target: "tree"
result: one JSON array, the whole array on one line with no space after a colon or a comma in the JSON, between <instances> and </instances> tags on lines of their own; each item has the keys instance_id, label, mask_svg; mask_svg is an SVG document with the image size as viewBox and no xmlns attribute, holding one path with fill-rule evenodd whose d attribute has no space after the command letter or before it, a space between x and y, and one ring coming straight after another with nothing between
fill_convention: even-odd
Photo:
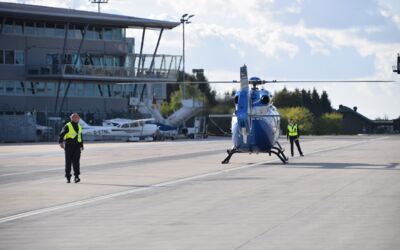
<instances>
[{"instance_id":1,"label":"tree","mask_svg":"<svg viewBox=\"0 0 400 250\"><path fill-rule=\"evenodd\" d=\"M330 113L332 112L332 108L330 100L329 100L327 92L324 90L322 93L320 101L321 112L324 113Z\"/></svg>"},{"instance_id":2,"label":"tree","mask_svg":"<svg viewBox=\"0 0 400 250\"><path fill-rule=\"evenodd\" d=\"M312 102L311 94L310 90L306 91L307 90L303 89L301 91L302 102L302 106L306 107L307 109L311 110Z\"/></svg>"},{"instance_id":3,"label":"tree","mask_svg":"<svg viewBox=\"0 0 400 250\"><path fill-rule=\"evenodd\" d=\"M160 111L163 116L166 117L170 115L177 110L182 106L181 102L182 98L182 93L180 89L180 87L178 90L173 92L170 96L170 101L168 102L164 102L161 104Z\"/></svg>"},{"instance_id":4,"label":"tree","mask_svg":"<svg viewBox=\"0 0 400 250\"><path fill-rule=\"evenodd\" d=\"M316 89L314 88L311 95L311 107L310 111L315 115L313 116L319 117L322 113L322 112L320 104L320 97Z\"/></svg>"},{"instance_id":5,"label":"tree","mask_svg":"<svg viewBox=\"0 0 400 250\"><path fill-rule=\"evenodd\" d=\"M314 129L315 127L315 133L319 135L326 134L334 134L336 135L341 133L343 115L339 113L326 113L321 116L321 117L317 118L315 124Z\"/></svg>"},{"instance_id":6,"label":"tree","mask_svg":"<svg viewBox=\"0 0 400 250\"><path fill-rule=\"evenodd\" d=\"M302 102L301 93L297 88L294 92L288 91L285 86L282 90L274 93L273 102L275 106L279 108L290 107L295 107L302 106Z\"/></svg>"},{"instance_id":7,"label":"tree","mask_svg":"<svg viewBox=\"0 0 400 250\"><path fill-rule=\"evenodd\" d=\"M285 132L287 131L288 119L291 119L298 123L300 132L302 134L312 134L313 132L313 123L314 119L313 115L309 110L304 107L291 107L289 108L282 108L278 109L281 115L281 130Z\"/></svg>"}]
</instances>

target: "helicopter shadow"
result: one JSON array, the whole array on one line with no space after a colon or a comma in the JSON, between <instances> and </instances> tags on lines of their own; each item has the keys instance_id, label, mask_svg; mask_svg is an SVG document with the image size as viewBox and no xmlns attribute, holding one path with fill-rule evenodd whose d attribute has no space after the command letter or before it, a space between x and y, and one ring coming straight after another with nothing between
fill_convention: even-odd
<instances>
[{"instance_id":1,"label":"helicopter shadow","mask_svg":"<svg viewBox=\"0 0 400 250\"><path fill-rule=\"evenodd\" d=\"M330 162L321 162L317 163L313 162L291 162L284 166L290 168L314 169L338 169L361 170L400 170L400 163L377 164L361 163L349 163L341 162L343 163L337 162L334 163ZM280 163L272 163L268 164L262 164L265 165L274 165L278 166L279 165L283 165Z\"/></svg>"}]
</instances>

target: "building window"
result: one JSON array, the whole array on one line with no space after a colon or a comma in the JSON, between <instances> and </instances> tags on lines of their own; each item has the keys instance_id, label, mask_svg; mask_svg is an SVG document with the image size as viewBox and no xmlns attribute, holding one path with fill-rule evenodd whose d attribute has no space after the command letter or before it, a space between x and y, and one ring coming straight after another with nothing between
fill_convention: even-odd
<instances>
[{"instance_id":1,"label":"building window","mask_svg":"<svg viewBox=\"0 0 400 250\"><path fill-rule=\"evenodd\" d=\"M163 97L163 91L162 84L153 84L153 96L154 96L159 99L162 99Z\"/></svg>"},{"instance_id":2,"label":"building window","mask_svg":"<svg viewBox=\"0 0 400 250\"><path fill-rule=\"evenodd\" d=\"M94 94L95 97L99 97L103 96L104 89L104 85L100 84L96 84L96 86Z\"/></svg>"},{"instance_id":3,"label":"building window","mask_svg":"<svg viewBox=\"0 0 400 250\"><path fill-rule=\"evenodd\" d=\"M24 59L24 51L20 51L16 50L15 53L15 64L20 65L21 65L25 64Z\"/></svg>"},{"instance_id":4,"label":"building window","mask_svg":"<svg viewBox=\"0 0 400 250\"><path fill-rule=\"evenodd\" d=\"M15 22L14 29L14 33L17 34L23 34L23 21L17 20Z\"/></svg>"},{"instance_id":5,"label":"building window","mask_svg":"<svg viewBox=\"0 0 400 250\"><path fill-rule=\"evenodd\" d=\"M65 28L63 24L56 24L55 27L55 36L58 37L64 37L65 35Z\"/></svg>"},{"instance_id":6,"label":"building window","mask_svg":"<svg viewBox=\"0 0 400 250\"><path fill-rule=\"evenodd\" d=\"M122 35L123 37L122 33L122 29L120 28L117 28L113 29L113 39L111 40L122 40Z\"/></svg>"},{"instance_id":7,"label":"building window","mask_svg":"<svg viewBox=\"0 0 400 250\"><path fill-rule=\"evenodd\" d=\"M54 82L47 82L46 87L46 95L49 96L55 96L56 94L56 86Z\"/></svg>"},{"instance_id":8,"label":"building window","mask_svg":"<svg viewBox=\"0 0 400 250\"><path fill-rule=\"evenodd\" d=\"M92 83L85 83L84 86L84 96L87 97L93 97L94 95L94 89L95 85Z\"/></svg>"},{"instance_id":9,"label":"building window","mask_svg":"<svg viewBox=\"0 0 400 250\"><path fill-rule=\"evenodd\" d=\"M56 65L60 64L59 54L47 54L46 59L47 64L50 65Z\"/></svg>"},{"instance_id":10,"label":"building window","mask_svg":"<svg viewBox=\"0 0 400 250\"><path fill-rule=\"evenodd\" d=\"M100 40L104 39L103 38L103 33L102 28L97 27L93 28L95 29L95 39Z\"/></svg>"},{"instance_id":11,"label":"building window","mask_svg":"<svg viewBox=\"0 0 400 250\"><path fill-rule=\"evenodd\" d=\"M108 97L111 97L112 95L112 89L111 91L112 87L110 84L107 84L107 89Z\"/></svg>"},{"instance_id":12,"label":"building window","mask_svg":"<svg viewBox=\"0 0 400 250\"><path fill-rule=\"evenodd\" d=\"M35 85L35 94L38 96L45 96L46 94L46 83L42 82L36 82Z\"/></svg>"},{"instance_id":13,"label":"building window","mask_svg":"<svg viewBox=\"0 0 400 250\"><path fill-rule=\"evenodd\" d=\"M110 28L104 28L104 30L103 34L104 40L112 40L113 36L113 30Z\"/></svg>"},{"instance_id":14,"label":"building window","mask_svg":"<svg viewBox=\"0 0 400 250\"><path fill-rule=\"evenodd\" d=\"M4 64L4 51L2 50L0 50L0 64Z\"/></svg>"},{"instance_id":15,"label":"building window","mask_svg":"<svg viewBox=\"0 0 400 250\"><path fill-rule=\"evenodd\" d=\"M84 30L85 29L83 25L75 25L75 38L80 39L82 38L82 34Z\"/></svg>"},{"instance_id":16,"label":"building window","mask_svg":"<svg viewBox=\"0 0 400 250\"><path fill-rule=\"evenodd\" d=\"M43 23L36 23L35 35L36 34L38 36L44 36L45 34L45 24Z\"/></svg>"},{"instance_id":17,"label":"building window","mask_svg":"<svg viewBox=\"0 0 400 250\"><path fill-rule=\"evenodd\" d=\"M72 84L70 85L75 85L76 89L76 96L84 96L84 85L81 83L77 83L79 84Z\"/></svg>"},{"instance_id":18,"label":"building window","mask_svg":"<svg viewBox=\"0 0 400 250\"><path fill-rule=\"evenodd\" d=\"M75 93L75 88L76 90L75 85L77 84L72 83L68 84L66 81L65 86L65 92L67 92L67 96L76 96ZM67 89L68 87L68 91Z\"/></svg>"},{"instance_id":19,"label":"building window","mask_svg":"<svg viewBox=\"0 0 400 250\"><path fill-rule=\"evenodd\" d=\"M6 50L4 51L5 55L5 64L14 64L14 51L8 50Z\"/></svg>"},{"instance_id":20,"label":"building window","mask_svg":"<svg viewBox=\"0 0 400 250\"><path fill-rule=\"evenodd\" d=\"M112 67L114 63L113 64L113 59L115 59L111 56L104 56L104 66L108 67Z\"/></svg>"},{"instance_id":21,"label":"building window","mask_svg":"<svg viewBox=\"0 0 400 250\"><path fill-rule=\"evenodd\" d=\"M94 66L101 66L103 65L102 60L103 62L103 57L101 56L96 55L92 55L91 57L91 61L92 61Z\"/></svg>"},{"instance_id":22,"label":"building window","mask_svg":"<svg viewBox=\"0 0 400 250\"><path fill-rule=\"evenodd\" d=\"M13 81L6 81L6 85L5 90L6 90L6 94L15 94L15 82Z\"/></svg>"},{"instance_id":23,"label":"building window","mask_svg":"<svg viewBox=\"0 0 400 250\"><path fill-rule=\"evenodd\" d=\"M6 20L3 30L4 33L13 33L13 20Z\"/></svg>"},{"instance_id":24,"label":"building window","mask_svg":"<svg viewBox=\"0 0 400 250\"><path fill-rule=\"evenodd\" d=\"M34 83L32 82L26 82L26 94L29 95L33 95L35 94Z\"/></svg>"},{"instance_id":25,"label":"building window","mask_svg":"<svg viewBox=\"0 0 400 250\"><path fill-rule=\"evenodd\" d=\"M113 86L113 96L116 97L121 97L122 95L122 85L117 84Z\"/></svg>"},{"instance_id":26,"label":"building window","mask_svg":"<svg viewBox=\"0 0 400 250\"><path fill-rule=\"evenodd\" d=\"M71 24L68 26L68 37L71 38L77 38L75 26Z\"/></svg>"},{"instance_id":27,"label":"building window","mask_svg":"<svg viewBox=\"0 0 400 250\"><path fill-rule=\"evenodd\" d=\"M57 84L56 87L56 92L58 87L59 89L59 96L63 96L65 92L66 83L60 82L62 83Z\"/></svg>"},{"instance_id":28,"label":"building window","mask_svg":"<svg viewBox=\"0 0 400 250\"><path fill-rule=\"evenodd\" d=\"M94 28L93 26L89 26L87 30L87 32L85 36L86 39L90 40L94 40L95 38L95 33Z\"/></svg>"},{"instance_id":29,"label":"building window","mask_svg":"<svg viewBox=\"0 0 400 250\"><path fill-rule=\"evenodd\" d=\"M55 28L54 30L55 25L51 23L46 23L45 35L49 37L54 37L55 35Z\"/></svg>"},{"instance_id":30,"label":"building window","mask_svg":"<svg viewBox=\"0 0 400 250\"><path fill-rule=\"evenodd\" d=\"M23 95L25 91L25 89L24 82L20 81L22 82L17 82L15 83L16 85L15 84L16 88L16 94L19 95Z\"/></svg>"},{"instance_id":31,"label":"building window","mask_svg":"<svg viewBox=\"0 0 400 250\"><path fill-rule=\"evenodd\" d=\"M35 33L35 26L33 22L27 22L25 23L25 27L24 31L26 35L34 35Z\"/></svg>"}]
</instances>

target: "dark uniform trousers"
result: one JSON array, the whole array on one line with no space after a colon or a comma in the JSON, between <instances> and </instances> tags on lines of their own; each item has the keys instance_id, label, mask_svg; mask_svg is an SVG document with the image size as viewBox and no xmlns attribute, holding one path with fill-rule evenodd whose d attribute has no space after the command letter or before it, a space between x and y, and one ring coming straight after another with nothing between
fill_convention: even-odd
<instances>
[{"instance_id":1,"label":"dark uniform trousers","mask_svg":"<svg viewBox=\"0 0 400 250\"><path fill-rule=\"evenodd\" d=\"M298 136L289 136L291 148L291 154L293 157L294 153L294 148L293 143L294 141L300 154L301 155L303 154L301 149L300 146L298 138Z\"/></svg>"},{"instance_id":2,"label":"dark uniform trousers","mask_svg":"<svg viewBox=\"0 0 400 250\"><path fill-rule=\"evenodd\" d=\"M75 177L80 175L80 165L81 147L79 143L67 142L65 146L65 177L67 177L67 178L71 176L71 164L73 165L74 173Z\"/></svg>"}]
</instances>

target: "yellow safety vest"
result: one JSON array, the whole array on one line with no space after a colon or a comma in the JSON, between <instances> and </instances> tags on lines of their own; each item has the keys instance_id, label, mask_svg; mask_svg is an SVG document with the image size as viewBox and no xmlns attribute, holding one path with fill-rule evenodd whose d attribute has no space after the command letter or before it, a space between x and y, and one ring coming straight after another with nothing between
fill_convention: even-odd
<instances>
[{"instance_id":1,"label":"yellow safety vest","mask_svg":"<svg viewBox=\"0 0 400 250\"><path fill-rule=\"evenodd\" d=\"M298 128L297 124L293 124L293 125L292 127L289 123L288 128L289 136L298 136Z\"/></svg>"},{"instance_id":2,"label":"yellow safety vest","mask_svg":"<svg viewBox=\"0 0 400 250\"><path fill-rule=\"evenodd\" d=\"M78 133L75 131L71 122L69 122L66 124L68 127L68 133L65 134L64 139L64 140L69 139L74 139L77 135L78 137L78 141L79 143L82 142L82 129L79 123L78 126Z\"/></svg>"}]
</instances>

